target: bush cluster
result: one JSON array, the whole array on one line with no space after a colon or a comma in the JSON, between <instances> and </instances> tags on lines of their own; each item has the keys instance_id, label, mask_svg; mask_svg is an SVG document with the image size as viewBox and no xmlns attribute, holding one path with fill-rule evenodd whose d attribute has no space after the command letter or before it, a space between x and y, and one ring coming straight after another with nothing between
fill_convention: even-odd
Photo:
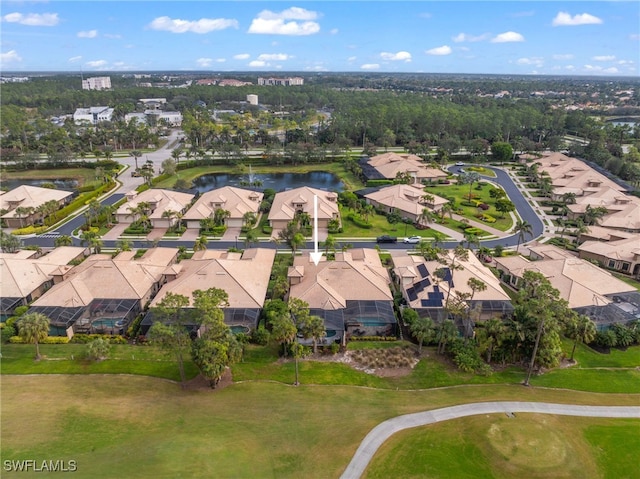
<instances>
[{"instance_id":1,"label":"bush cluster","mask_svg":"<svg viewBox=\"0 0 640 479\"><path fill-rule=\"evenodd\" d=\"M372 224L364 221L360 216L355 214L351 212L351 213L348 214L346 218L360 228L366 229L370 229L372 228Z\"/></svg>"},{"instance_id":2,"label":"bush cluster","mask_svg":"<svg viewBox=\"0 0 640 479\"><path fill-rule=\"evenodd\" d=\"M45 338L41 341L39 341L39 344L65 344L69 343L69 339L65 336L50 336ZM10 343L15 344L26 344L22 337L18 336L12 336L9 340Z\"/></svg>"},{"instance_id":3,"label":"bush cluster","mask_svg":"<svg viewBox=\"0 0 640 479\"><path fill-rule=\"evenodd\" d=\"M100 334L85 334L79 333L74 335L72 339L68 342L76 344L86 344L93 341L97 339L102 339L107 341L111 344L126 344L127 340L122 336L118 335Z\"/></svg>"},{"instance_id":4,"label":"bush cluster","mask_svg":"<svg viewBox=\"0 0 640 479\"><path fill-rule=\"evenodd\" d=\"M392 336L351 336L349 341L396 341L398 337Z\"/></svg>"}]
</instances>

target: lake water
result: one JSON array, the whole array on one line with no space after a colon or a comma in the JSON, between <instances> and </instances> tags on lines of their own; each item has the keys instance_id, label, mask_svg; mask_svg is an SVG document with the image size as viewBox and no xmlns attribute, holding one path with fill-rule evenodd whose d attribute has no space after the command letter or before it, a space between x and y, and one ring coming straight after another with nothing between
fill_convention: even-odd
<instances>
[{"instance_id":1,"label":"lake water","mask_svg":"<svg viewBox=\"0 0 640 479\"><path fill-rule=\"evenodd\" d=\"M253 180L260 180L262 184L253 189L263 190L268 188L273 189L277 192L304 186L330 191L341 191L345 188L342 182L335 174L327 172L317 171L316 172L298 173L252 174ZM202 175L193 181L193 188L198 190L200 194L223 186L250 187L245 182L249 182L249 175L245 174L238 174L217 173Z\"/></svg>"},{"instance_id":2,"label":"lake water","mask_svg":"<svg viewBox=\"0 0 640 479\"><path fill-rule=\"evenodd\" d=\"M45 179L31 180L27 179L15 180L4 180L0 183L3 190L11 190L21 185L36 186L40 186L44 183L51 183L55 185L55 189L58 189L72 191L78 188L78 184L77 180L69 179L62 180L60 179Z\"/></svg>"}]
</instances>

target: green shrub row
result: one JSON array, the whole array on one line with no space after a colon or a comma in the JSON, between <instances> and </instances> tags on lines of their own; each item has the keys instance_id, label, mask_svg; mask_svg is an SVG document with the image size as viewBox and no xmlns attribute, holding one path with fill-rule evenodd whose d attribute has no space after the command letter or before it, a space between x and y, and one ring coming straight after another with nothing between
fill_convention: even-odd
<instances>
[{"instance_id":1,"label":"green shrub row","mask_svg":"<svg viewBox=\"0 0 640 479\"><path fill-rule=\"evenodd\" d=\"M107 341L111 344L126 344L127 340L122 336L118 335L100 334L87 334L79 333L75 334L69 342L77 344L85 344L90 342L96 339L103 339Z\"/></svg>"},{"instance_id":2,"label":"green shrub row","mask_svg":"<svg viewBox=\"0 0 640 479\"><path fill-rule=\"evenodd\" d=\"M42 233L47 230L47 226L40 226L30 225L25 227L17 229L12 232L12 234L17 235L23 235L38 234Z\"/></svg>"},{"instance_id":3,"label":"green shrub row","mask_svg":"<svg viewBox=\"0 0 640 479\"><path fill-rule=\"evenodd\" d=\"M65 336L50 336L45 338L41 341L39 341L39 344L65 344L69 342L69 339ZM15 344L26 344L22 337L18 336L12 336L9 340L10 343Z\"/></svg>"},{"instance_id":4,"label":"green shrub row","mask_svg":"<svg viewBox=\"0 0 640 479\"><path fill-rule=\"evenodd\" d=\"M265 234L271 234L274 228L268 225L263 225L262 228L262 232Z\"/></svg>"},{"instance_id":5,"label":"green shrub row","mask_svg":"<svg viewBox=\"0 0 640 479\"><path fill-rule=\"evenodd\" d=\"M358 216L353 213L349 213L346 218L357 226L363 229L370 229L372 228L372 224L364 221L361 217Z\"/></svg>"},{"instance_id":6,"label":"green shrub row","mask_svg":"<svg viewBox=\"0 0 640 479\"><path fill-rule=\"evenodd\" d=\"M368 180L366 183L366 187L373 187L387 185L391 185L393 184L393 180L383 179L379 179L375 180Z\"/></svg>"},{"instance_id":7,"label":"green shrub row","mask_svg":"<svg viewBox=\"0 0 640 479\"><path fill-rule=\"evenodd\" d=\"M152 179L151 182L152 186L156 186L159 183L173 176L165 173L162 174Z\"/></svg>"},{"instance_id":8,"label":"green shrub row","mask_svg":"<svg viewBox=\"0 0 640 479\"><path fill-rule=\"evenodd\" d=\"M479 218L482 221L488 223L494 223L497 221L496 218L486 213L483 214L479 216Z\"/></svg>"},{"instance_id":9,"label":"green shrub row","mask_svg":"<svg viewBox=\"0 0 640 479\"><path fill-rule=\"evenodd\" d=\"M392 336L351 336L349 341L396 341L398 337Z\"/></svg>"},{"instance_id":10,"label":"green shrub row","mask_svg":"<svg viewBox=\"0 0 640 479\"><path fill-rule=\"evenodd\" d=\"M67 217L72 213L88 204L92 199L96 198L105 192L115 187L115 182L109 182L91 192L81 194L74 200L66 206L47 217L44 222L46 226L50 226Z\"/></svg>"}]
</instances>

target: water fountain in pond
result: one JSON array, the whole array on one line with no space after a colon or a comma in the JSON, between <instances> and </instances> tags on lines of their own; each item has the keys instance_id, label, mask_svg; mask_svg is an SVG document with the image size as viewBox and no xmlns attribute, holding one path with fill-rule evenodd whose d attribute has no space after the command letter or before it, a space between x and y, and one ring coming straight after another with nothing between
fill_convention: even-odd
<instances>
[{"instance_id":1,"label":"water fountain in pond","mask_svg":"<svg viewBox=\"0 0 640 479\"><path fill-rule=\"evenodd\" d=\"M255 177L252 171L252 165L249 165L248 181L244 180L241 180L240 183L241 186L257 187L261 187L263 185L263 181Z\"/></svg>"}]
</instances>

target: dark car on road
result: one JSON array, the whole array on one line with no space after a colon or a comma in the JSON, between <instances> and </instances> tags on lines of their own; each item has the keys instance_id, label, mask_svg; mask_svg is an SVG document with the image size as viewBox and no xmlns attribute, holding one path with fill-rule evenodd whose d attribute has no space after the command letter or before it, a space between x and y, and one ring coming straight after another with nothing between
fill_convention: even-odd
<instances>
[{"instance_id":1,"label":"dark car on road","mask_svg":"<svg viewBox=\"0 0 640 479\"><path fill-rule=\"evenodd\" d=\"M398 238L387 235L382 235L384 236L379 236L376 238L376 242L379 243L396 243Z\"/></svg>"}]
</instances>

